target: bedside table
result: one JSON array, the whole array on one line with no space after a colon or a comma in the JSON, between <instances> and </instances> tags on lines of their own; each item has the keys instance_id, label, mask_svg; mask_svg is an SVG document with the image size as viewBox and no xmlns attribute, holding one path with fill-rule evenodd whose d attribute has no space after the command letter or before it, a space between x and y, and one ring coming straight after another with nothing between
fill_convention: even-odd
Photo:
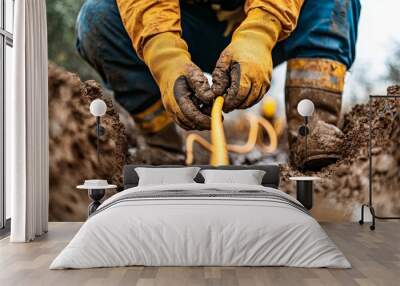
<instances>
[{"instance_id":1,"label":"bedside table","mask_svg":"<svg viewBox=\"0 0 400 286\"><path fill-rule=\"evenodd\" d=\"M317 181L322 179L318 177L305 176L301 176L299 177L290 177L289 180L294 181L296 181L297 186L296 187L296 196L297 200L303 204L306 209L310 210L313 206L313 181Z\"/></svg>"},{"instance_id":2,"label":"bedside table","mask_svg":"<svg viewBox=\"0 0 400 286\"><path fill-rule=\"evenodd\" d=\"M89 204L88 209L88 216L89 216L94 212L95 212L100 205L101 204L101 200L104 196L106 192L107 189L113 189L117 188L117 186L108 184L107 180L85 180L84 184L76 187L78 189L84 189L88 191L88 194L89 198L93 201Z\"/></svg>"}]
</instances>

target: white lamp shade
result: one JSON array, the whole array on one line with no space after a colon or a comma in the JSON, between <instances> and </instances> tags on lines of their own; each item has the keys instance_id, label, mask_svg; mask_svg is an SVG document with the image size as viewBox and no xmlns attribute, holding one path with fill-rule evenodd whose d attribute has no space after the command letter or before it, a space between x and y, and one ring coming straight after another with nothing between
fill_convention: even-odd
<instances>
[{"instance_id":1,"label":"white lamp shade","mask_svg":"<svg viewBox=\"0 0 400 286\"><path fill-rule=\"evenodd\" d=\"M312 115L314 111L314 105L312 101L308 99L303 99L298 103L297 108L298 112L301 116L306 117L312 116Z\"/></svg>"},{"instance_id":2,"label":"white lamp shade","mask_svg":"<svg viewBox=\"0 0 400 286\"><path fill-rule=\"evenodd\" d=\"M107 105L106 104L103 100L99 99L96 99L92 101L90 105L90 110L91 114L97 117L102 116L106 113L107 109Z\"/></svg>"}]
</instances>

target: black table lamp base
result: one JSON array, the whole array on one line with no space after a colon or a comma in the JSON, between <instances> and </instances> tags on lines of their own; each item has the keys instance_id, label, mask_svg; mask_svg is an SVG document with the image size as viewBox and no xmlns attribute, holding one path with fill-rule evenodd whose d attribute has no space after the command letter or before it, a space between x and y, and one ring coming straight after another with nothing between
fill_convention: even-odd
<instances>
[{"instance_id":1,"label":"black table lamp base","mask_svg":"<svg viewBox=\"0 0 400 286\"><path fill-rule=\"evenodd\" d=\"M105 189L89 189L88 191L89 197L92 201L88 207L88 214L89 216L96 211L99 206L100 206L101 202L100 202L103 197L104 197L105 193Z\"/></svg>"},{"instance_id":2,"label":"black table lamp base","mask_svg":"<svg viewBox=\"0 0 400 286\"><path fill-rule=\"evenodd\" d=\"M297 193L296 191L297 200L301 202L304 206L306 208L309 210L312 209L313 205L313 181L311 180L305 180L303 181L297 181Z\"/></svg>"}]
</instances>

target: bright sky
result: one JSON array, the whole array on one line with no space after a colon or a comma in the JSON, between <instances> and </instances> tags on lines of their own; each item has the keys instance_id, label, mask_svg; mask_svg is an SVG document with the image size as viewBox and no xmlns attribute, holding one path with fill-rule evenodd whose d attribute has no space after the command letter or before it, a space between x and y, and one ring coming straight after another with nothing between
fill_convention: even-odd
<instances>
[{"instance_id":1,"label":"bright sky","mask_svg":"<svg viewBox=\"0 0 400 286\"><path fill-rule=\"evenodd\" d=\"M366 62L371 64L371 68L370 72L376 75L385 72L384 63L386 57L393 49L396 42L400 45L400 1L396 0L362 0L362 12L359 27L359 36L357 46L357 63Z\"/></svg>"},{"instance_id":2,"label":"bright sky","mask_svg":"<svg viewBox=\"0 0 400 286\"><path fill-rule=\"evenodd\" d=\"M356 90L352 94L356 94L356 102L364 102L368 97L362 92L357 93L359 85L357 79L364 76L372 85L372 93L379 94L386 94L386 88L388 84L381 79L386 74L386 68L385 64L390 60L390 56L393 52L396 45L400 45L400 35L399 31L400 23L400 1L396 0L362 0L362 12L359 27L359 35L357 45L357 49L356 60L347 79L345 93L345 103L350 102L350 94L352 90Z\"/></svg>"},{"instance_id":3,"label":"bright sky","mask_svg":"<svg viewBox=\"0 0 400 286\"><path fill-rule=\"evenodd\" d=\"M361 0L362 10L360 20L356 54L356 60L347 77L344 98L344 104L348 106L351 101L361 102L367 100L367 95L362 92L357 93L358 87L356 78L363 76L367 78L374 83L373 92L379 94L386 94L386 84L379 79L385 74L385 62L392 51L396 42L400 45L400 0ZM273 85L271 88L270 94L277 98L280 103L281 110L283 113L283 104L284 94L283 92L286 66L282 65L274 70L273 81ZM357 98L352 97L356 92Z\"/></svg>"}]
</instances>

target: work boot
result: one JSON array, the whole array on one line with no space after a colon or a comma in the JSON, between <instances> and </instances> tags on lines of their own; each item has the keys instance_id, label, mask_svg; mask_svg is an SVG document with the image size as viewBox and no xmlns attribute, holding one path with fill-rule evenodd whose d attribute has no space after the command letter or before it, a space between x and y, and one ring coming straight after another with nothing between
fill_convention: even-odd
<instances>
[{"instance_id":1,"label":"work boot","mask_svg":"<svg viewBox=\"0 0 400 286\"><path fill-rule=\"evenodd\" d=\"M140 113L133 116L135 123L139 128L148 146L160 148L165 150L177 153L183 153L183 141L181 136L178 132L175 124L172 118L168 114L165 110L162 104L161 99L153 105L144 111Z\"/></svg>"},{"instance_id":2,"label":"work boot","mask_svg":"<svg viewBox=\"0 0 400 286\"><path fill-rule=\"evenodd\" d=\"M292 164L297 167L305 169L319 169L335 162L341 157L341 151L344 137L342 131L337 127L340 115L342 94L346 69L345 65L333 60L323 59L315 59L300 58L288 60L285 89L286 111L288 126L288 137L290 152L290 159ZM314 104L315 110L311 118L308 119L307 154L306 153L305 136L299 133L299 129L304 123L304 118L298 113L297 108L298 103L304 99L310 99Z\"/></svg>"}]
</instances>

